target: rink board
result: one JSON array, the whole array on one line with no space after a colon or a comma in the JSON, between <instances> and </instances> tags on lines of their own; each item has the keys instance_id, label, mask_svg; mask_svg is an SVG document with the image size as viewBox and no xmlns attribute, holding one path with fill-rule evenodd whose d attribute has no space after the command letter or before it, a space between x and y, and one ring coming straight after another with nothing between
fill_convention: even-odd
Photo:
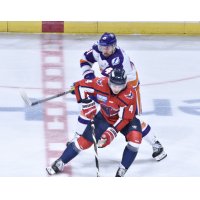
<instances>
[{"instance_id":1,"label":"rink board","mask_svg":"<svg viewBox=\"0 0 200 200\"><path fill-rule=\"evenodd\" d=\"M73 34L101 34L105 32L112 32L119 35L135 34L156 35L200 35L200 23L198 22L139 22L101 22L95 21L91 22L73 21L14 21L9 21L5 22L1 21L0 24L0 32L21 33L55 33L60 34L58 33Z\"/></svg>"}]
</instances>

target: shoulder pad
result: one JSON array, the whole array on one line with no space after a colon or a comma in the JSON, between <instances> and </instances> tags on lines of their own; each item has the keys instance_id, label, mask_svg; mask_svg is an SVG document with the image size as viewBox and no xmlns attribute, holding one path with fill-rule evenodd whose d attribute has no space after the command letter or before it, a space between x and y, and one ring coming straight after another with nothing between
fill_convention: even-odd
<instances>
[{"instance_id":1,"label":"shoulder pad","mask_svg":"<svg viewBox=\"0 0 200 200\"><path fill-rule=\"evenodd\" d=\"M99 42L100 41L96 41L93 45L93 46L96 45L98 46Z\"/></svg>"},{"instance_id":2,"label":"shoulder pad","mask_svg":"<svg viewBox=\"0 0 200 200\"><path fill-rule=\"evenodd\" d=\"M98 45L97 41L92 47L92 49L98 53L101 53L101 51L99 51Z\"/></svg>"}]
</instances>

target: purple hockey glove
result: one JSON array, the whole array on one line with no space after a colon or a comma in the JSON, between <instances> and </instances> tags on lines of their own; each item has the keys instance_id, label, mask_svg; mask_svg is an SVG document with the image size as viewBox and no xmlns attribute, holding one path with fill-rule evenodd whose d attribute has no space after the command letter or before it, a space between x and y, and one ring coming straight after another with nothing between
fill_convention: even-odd
<instances>
[{"instance_id":1,"label":"purple hockey glove","mask_svg":"<svg viewBox=\"0 0 200 200\"><path fill-rule=\"evenodd\" d=\"M95 79L96 77L93 70L87 70L83 73L84 79Z\"/></svg>"}]
</instances>

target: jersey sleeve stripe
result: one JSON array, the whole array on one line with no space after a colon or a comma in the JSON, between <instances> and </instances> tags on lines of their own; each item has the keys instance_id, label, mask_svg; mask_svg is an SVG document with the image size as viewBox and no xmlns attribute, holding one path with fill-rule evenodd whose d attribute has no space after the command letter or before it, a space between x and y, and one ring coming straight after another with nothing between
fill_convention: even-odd
<instances>
[{"instance_id":1,"label":"jersey sleeve stripe","mask_svg":"<svg viewBox=\"0 0 200 200\"><path fill-rule=\"evenodd\" d=\"M89 63L85 60L81 59L80 62L81 63Z\"/></svg>"},{"instance_id":2,"label":"jersey sleeve stripe","mask_svg":"<svg viewBox=\"0 0 200 200\"><path fill-rule=\"evenodd\" d=\"M122 119L120 117L113 126L117 129L117 125L118 127L122 121Z\"/></svg>"},{"instance_id":3,"label":"jersey sleeve stripe","mask_svg":"<svg viewBox=\"0 0 200 200\"><path fill-rule=\"evenodd\" d=\"M78 86L78 92L77 101L78 103L82 102L81 94L80 90L80 86Z\"/></svg>"},{"instance_id":4,"label":"jersey sleeve stripe","mask_svg":"<svg viewBox=\"0 0 200 200\"><path fill-rule=\"evenodd\" d=\"M82 86L78 86L78 90L79 96L78 94L79 98L77 99L79 104L81 102L83 101L81 100L85 98L85 94L83 93L81 89L83 89L85 92L94 93L94 89L92 87Z\"/></svg>"},{"instance_id":5,"label":"jersey sleeve stripe","mask_svg":"<svg viewBox=\"0 0 200 200\"><path fill-rule=\"evenodd\" d=\"M94 92L94 88L92 87L85 86L81 86L83 89L84 87L84 91L85 90L89 91L93 93ZM89 90L87 90L87 89L88 89Z\"/></svg>"},{"instance_id":6,"label":"jersey sleeve stripe","mask_svg":"<svg viewBox=\"0 0 200 200\"><path fill-rule=\"evenodd\" d=\"M134 88L135 88L139 85L138 74L136 71L136 79L132 81L127 82Z\"/></svg>"}]
</instances>

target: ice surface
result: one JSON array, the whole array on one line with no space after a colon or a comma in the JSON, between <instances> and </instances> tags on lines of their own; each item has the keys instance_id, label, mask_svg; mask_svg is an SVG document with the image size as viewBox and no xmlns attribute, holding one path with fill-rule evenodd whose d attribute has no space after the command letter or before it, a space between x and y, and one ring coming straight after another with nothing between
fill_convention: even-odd
<instances>
[{"instance_id":1,"label":"ice surface","mask_svg":"<svg viewBox=\"0 0 200 200\"><path fill-rule=\"evenodd\" d=\"M55 142L56 135L50 133L45 135L44 119L44 105L40 104L30 108L26 106L19 93L20 87L25 90L31 101L36 101L44 98L43 90L45 86L50 89L62 87L56 78L43 85L43 79L45 75L65 76L65 83L64 87L67 91L73 83L83 78L79 65L79 61L83 53L91 48L94 42L98 40L100 36L96 35L66 35L14 34L2 34L0 36L0 144L0 177L44 177L48 176L45 169L47 165L58 157L65 148L66 141L61 138L59 142ZM200 110L200 36L153 36L132 35L128 36L117 36L119 46L127 52L134 63L138 72L141 85L141 89L143 112L142 119L149 123L157 137L164 147L168 157L159 163L152 158L152 147L143 140L138 155L125 176L130 177L200 177L200 172L199 168L200 140L199 128ZM101 177L114 177L118 168L126 142L123 136L119 135L109 147L98 150ZM67 165L65 172L51 177L96 177L94 150L93 146L89 149L84 151ZM71 139L74 134L79 111L79 107L73 95L69 94L50 101L58 104L64 101L66 105L67 125L66 138ZM48 126L54 129L62 129L63 125L58 119L63 114L61 108L50 108L47 113L57 116ZM42 44L45 44L43 51L63 51L63 61L54 56L42 61ZM45 61L50 64L62 62L64 66L64 73L58 69L49 69L44 72L41 64ZM100 76L97 64L95 64L96 76ZM58 48L54 41L62 45L62 49ZM56 154L46 154L50 152L58 151ZM52 142L47 143L47 139Z\"/></svg>"}]
</instances>

